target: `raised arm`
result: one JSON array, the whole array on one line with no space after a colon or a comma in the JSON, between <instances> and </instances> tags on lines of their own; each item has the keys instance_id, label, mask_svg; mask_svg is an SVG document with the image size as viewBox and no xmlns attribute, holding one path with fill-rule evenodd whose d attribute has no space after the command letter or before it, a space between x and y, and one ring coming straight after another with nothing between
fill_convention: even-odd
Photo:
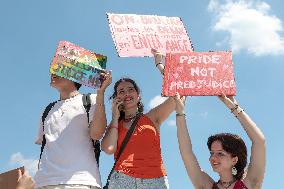
<instances>
[{"instance_id":1,"label":"raised arm","mask_svg":"<svg viewBox=\"0 0 284 189\"><path fill-rule=\"evenodd\" d=\"M92 139L97 140L101 139L103 135L105 132L107 122L106 117L105 110L104 99L105 89L111 84L112 80L111 72L107 72L101 74L103 81L102 85L101 86L97 91L96 101L94 115L93 119L91 123L90 131L90 135Z\"/></svg>"},{"instance_id":2,"label":"raised arm","mask_svg":"<svg viewBox=\"0 0 284 189\"><path fill-rule=\"evenodd\" d=\"M263 182L264 175L265 171L266 147L265 142L265 138L262 132L252 120L240 107L237 103L235 99L231 96L228 97L224 95L223 95L219 97L222 102L227 106L236 117L239 121L246 132L248 136L252 142L251 151L251 157L246 176L244 179L245 184L250 188L256 189L260 189Z\"/></svg>"},{"instance_id":3,"label":"raised arm","mask_svg":"<svg viewBox=\"0 0 284 189\"><path fill-rule=\"evenodd\" d=\"M171 112L172 113L174 111L175 107L175 103L174 99L170 97L161 104L149 111L148 115L158 128L159 130L159 127L163 121L167 119ZM160 72L163 76L164 70L163 60L165 57L161 53L154 49L151 50L151 51L154 57L154 62L155 66L159 69Z\"/></svg>"},{"instance_id":4,"label":"raised arm","mask_svg":"<svg viewBox=\"0 0 284 189\"><path fill-rule=\"evenodd\" d=\"M175 98L176 102L176 114L177 134L180 152L187 172L193 184L196 189L211 189L214 182L212 178L210 177L204 172L201 169L194 153L193 153L191 141L187 127L184 110L185 101L185 97L179 97L178 93Z\"/></svg>"},{"instance_id":5,"label":"raised arm","mask_svg":"<svg viewBox=\"0 0 284 189\"><path fill-rule=\"evenodd\" d=\"M112 120L103 139L102 140L102 150L108 154L114 154L117 148L118 132L118 122L120 114L119 108L118 108L123 102L118 99L119 98L114 98L112 104Z\"/></svg>"}]
</instances>

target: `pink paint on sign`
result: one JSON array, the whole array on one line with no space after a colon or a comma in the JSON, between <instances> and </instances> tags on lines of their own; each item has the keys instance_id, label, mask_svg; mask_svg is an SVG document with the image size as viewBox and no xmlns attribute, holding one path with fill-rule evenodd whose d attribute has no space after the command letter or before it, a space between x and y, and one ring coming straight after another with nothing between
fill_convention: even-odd
<instances>
[{"instance_id":1,"label":"pink paint on sign","mask_svg":"<svg viewBox=\"0 0 284 189\"><path fill-rule=\"evenodd\" d=\"M217 52L191 52L185 53L167 54L166 57L165 73L164 74L162 94L165 96L174 96L176 92L183 96L211 96L220 95L223 93L227 95L236 95L236 87L234 77L232 59L232 53L228 51L219 51Z\"/></svg>"},{"instance_id":2,"label":"pink paint on sign","mask_svg":"<svg viewBox=\"0 0 284 189\"><path fill-rule=\"evenodd\" d=\"M194 51L192 45L182 21L179 17L170 17L150 15L122 14L117 14L107 13L107 14L112 35L119 57L137 57L152 56L151 49L155 49L159 51L164 54L169 53L181 53Z\"/></svg>"}]
</instances>

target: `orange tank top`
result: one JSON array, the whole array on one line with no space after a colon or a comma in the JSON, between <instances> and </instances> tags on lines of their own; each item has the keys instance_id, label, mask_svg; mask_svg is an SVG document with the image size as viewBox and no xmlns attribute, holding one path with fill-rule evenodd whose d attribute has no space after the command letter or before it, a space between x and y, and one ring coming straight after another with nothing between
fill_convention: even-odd
<instances>
[{"instance_id":1,"label":"orange tank top","mask_svg":"<svg viewBox=\"0 0 284 189\"><path fill-rule=\"evenodd\" d=\"M163 163L161 154L160 141L160 135L153 123L146 115L142 115L139 120L135 129L124 150L121 155L116 165L114 170L118 171L130 176L137 178L157 178L165 176L166 172ZM117 149L115 155L115 159L128 130L124 126L124 121L120 121L118 127L118 136Z\"/></svg>"}]
</instances>

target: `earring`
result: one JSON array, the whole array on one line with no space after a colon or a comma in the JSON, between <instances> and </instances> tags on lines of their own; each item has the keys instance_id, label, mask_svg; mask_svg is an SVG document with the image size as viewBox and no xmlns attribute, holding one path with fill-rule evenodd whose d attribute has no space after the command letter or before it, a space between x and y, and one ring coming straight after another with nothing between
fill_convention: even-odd
<instances>
[{"instance_id":1,"label":"earring","mask_svg":"<svg viewBox=\"0 0 284 189\"><path fill-rule=\"evenodd\" d=\"M237 175L237 171L236 167L232 167L232 175L235 175L233 176Z\"/></svg>"}]
</instances>

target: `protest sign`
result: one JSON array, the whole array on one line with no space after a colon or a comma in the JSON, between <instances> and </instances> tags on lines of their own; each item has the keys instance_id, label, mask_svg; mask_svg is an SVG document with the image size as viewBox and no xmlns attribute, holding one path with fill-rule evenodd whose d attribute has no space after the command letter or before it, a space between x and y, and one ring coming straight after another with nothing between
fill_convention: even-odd
<instances>
[{"instance_id":1,"label":"protest sign","mask_svg":"<svg viewBox=\"0 0 284 189\"><path fill-rule=\"evenodd\" d=\"M20 169L24 174L24 167L19 167L21 168L14 169L0 174L0 189L15 189L17 185L18 177L18 169Z\"/></svg>"},{"instance_id":2,"label":"protest sign","mask_svg":"<svg viewBox=\"0 0 284 189\"><path fill-rule=\"evenodd\" d=\"M152 56L151 49L155 49L159 51L164 54L171 52L172 53L182 53L190 51L194 51L192 45L182 21L179 17L171 17L151 15L122 14L117 14L107 13L110 29L112 33L112 37L114 41L119 57L135 57Z\"/></svg>"},{"instance_id":3,"label":"protest sign","mask_svg":"<svg viewBox=\"0 0 284 189\"><path fill-rule=\"evenodd\" d=\"M106 66L107 57L90 51L71 43L67 41L60 41L53 60L50 67L50 73L58 76L63 77L78 83L94 88L99 87L101 83L100 73L102 73Z\"/></svg>"},{"instance_id":4,"label":"protest sign","mask_svg":"<svg viewBox=\"0 0 284 189\"><path fill-rule=\"evenodd\" d=\"M220 95L223 93L227 95L236 95L236 90L233 70L232 57L232 53L228 51L220 51L216 52L193 52L173 54L166 54L166 62L163 82L162 93L165 96L174 96L176 92L183 96L211 96Z\"/></svg>"}]
</instances>

